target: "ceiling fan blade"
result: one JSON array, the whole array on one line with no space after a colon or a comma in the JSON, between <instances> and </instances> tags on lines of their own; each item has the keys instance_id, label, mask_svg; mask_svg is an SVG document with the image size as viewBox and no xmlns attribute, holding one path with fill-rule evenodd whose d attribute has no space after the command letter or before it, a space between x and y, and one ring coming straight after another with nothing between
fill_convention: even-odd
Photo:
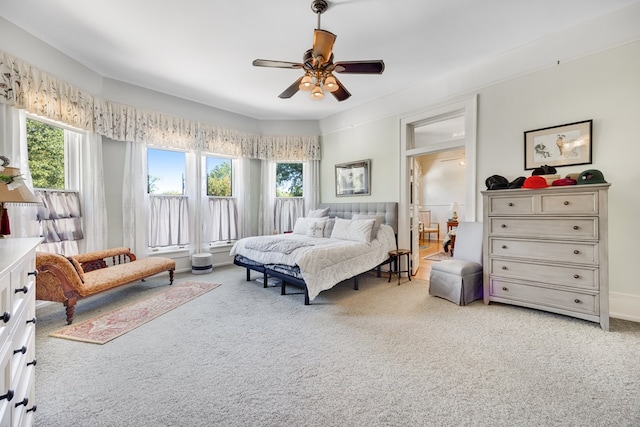
<instances>
[{"instance_id":1,"label":"ceiling fan blade","mask_svg":"<svg viewBox=\"0 0 640 427\"><path fill-rule=\"evenodd\" d=\"M340 81L336 78L336 82L338 86L338 89L330 93L339 101L343 101L349 98L351 95L349 92Z\"/></svg>"},{"instance_id":2,"label":"ceiling fan blade","mask_svg":"<svg viewBox=\"0 0 640 427\"><path fill-rule=\"evenodd\" d=\"M370 61L344 61L336 62L334 71L340 73L365 74L382 74L385 68L384 60L372 60Z\"/></svg>"},{"instance_id":3,"label":"ceiling fan blade","mask_svg":"<svg viewBox=\"0 0 640 427\"><path fill-rule=\"evenodd\" d=\"M290 98L299 91L299 86L304 76L302 76L298 79L278 96L279 98L286 99Z\"/></svg>"},{"instance_id":4,"label":"ceiling fan blade","mask_svg":"<svg viewBox=\"0 0 640 427\"><path fill-rule=\"evenodd\" d=\"M332 53L332 49L337 36L332 33L321 29L316 29L314 31L313 50L312 48L314 58L321 56L323 59L322 63L316 65L321 65L325 63L330 59Z\"/></svg>"},{"instance_id":5,"label":"ceiling fan blade","mask_svg":"<svg viewBox=\"0 0 640 427\"><path fill-rule=\"evenodd\" d=\"M279 68L298 69L303 68L303 64L299 63L290 62L284 61L269 60L261 59L257 59L252 62L254 66Z\"/></svg>"}]
</instances>

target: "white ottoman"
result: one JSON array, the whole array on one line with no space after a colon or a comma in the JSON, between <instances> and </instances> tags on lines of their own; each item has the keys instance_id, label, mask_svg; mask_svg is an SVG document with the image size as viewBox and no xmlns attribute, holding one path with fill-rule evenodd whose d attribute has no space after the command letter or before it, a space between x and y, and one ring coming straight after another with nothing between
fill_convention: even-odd
<instances>
[{"instance_id":1,"label":"white ottoman","mask_svg":"<svg viewBox=\"0 0 640 427\"><path fill-rule=\"evenodd\" d=\"M213 272L212 261L212 254L208 253L199 253L192 255L192 274L207 274Z\"/></svg>"}]
</instances>

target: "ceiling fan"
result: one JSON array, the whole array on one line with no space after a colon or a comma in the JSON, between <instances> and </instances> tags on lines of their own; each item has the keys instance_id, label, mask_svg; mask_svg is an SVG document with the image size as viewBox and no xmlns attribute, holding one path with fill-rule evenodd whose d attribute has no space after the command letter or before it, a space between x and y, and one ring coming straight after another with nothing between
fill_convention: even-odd
<instances>
[{"instance_id":1,"label":"ceiling fan","mask_svg":"<svg viewBox=\"0 0 640 427\"><path fill-rule=\"evenodd\" d=\"M332 73L359 74L382 74L385 67L383 60L357 61L342 61L334 63L332 49L337 36L320 28L320 15L328 9L328 2L324 0L313 0L311 6L312 11L318 15L318 27L314 32L313 47L305 52L302 63L260 59L253 60L253 66L295 69L302 69L304 74L280 94L279 98L288 99L300 90L311 91L311 99L323 99L325 90L329 92L339 101L347 100L351 95L341 82Z\"/></svg>"}]
</instances>

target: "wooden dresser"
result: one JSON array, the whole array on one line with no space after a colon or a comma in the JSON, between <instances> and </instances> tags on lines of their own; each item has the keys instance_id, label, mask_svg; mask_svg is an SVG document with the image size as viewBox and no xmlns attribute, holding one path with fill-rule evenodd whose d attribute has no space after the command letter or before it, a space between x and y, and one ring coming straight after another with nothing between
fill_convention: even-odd
<instances>
[{"instance_id":1,"label":"wooden dresser","mask_svg":"<svg viewBox=\"0 0 640 427\"><path fill-rule=\"evenodd\" d=\"M602 329L609 330L608 273L608 191L610 183L551 187L537 190L531 189L497 190L483 191L484 246L483 250L484 284L484 301L487 305L492 301L548 311L600 323Z\"/></svg>"},{"instance_id":2,"label":"wooden dresser","mask_svg":"<svg viewBox=\"0 0 640 427\"><path fill-rule=\"evenodd\" d=\"M41 238L0 239L0 317L0 385L0 426L32 426L36 407L34 399L35 369L35 327L36 323L35 310L35 249L40 242Z\"/></svg>"}]
</instances>

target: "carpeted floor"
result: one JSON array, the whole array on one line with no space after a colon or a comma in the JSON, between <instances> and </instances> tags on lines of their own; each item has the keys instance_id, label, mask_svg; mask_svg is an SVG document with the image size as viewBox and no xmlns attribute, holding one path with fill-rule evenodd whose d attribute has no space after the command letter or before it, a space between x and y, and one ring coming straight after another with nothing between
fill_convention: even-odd
<instances>
[{"instance_id":1,"label":"carpeted floor","mask_svg":"<svg viewBox=\"0 0 640 427\"><path fill-rule=\"evenodd\" d=\"M178 274L177 280L199 280L223 285L102 346L52 338L47 334L65 324L62 304L40 306L37 311L36 426L488 426L640 426L640 324L612 319L610 332L603 332L597 324L548 313L498 304L484 305L480 300L462 308L442 299L428 296L428 282L415 279L400 286L372 276L361 278L359 292L349 282L322 293L310 306L303 306L303 294L281 296L279 287L265 289L255 281L245 282L245 270L230 265L207 275ZM155 292L166 285L152 280L78 302L76 322Z\"/></svg>"}]
</instances>

